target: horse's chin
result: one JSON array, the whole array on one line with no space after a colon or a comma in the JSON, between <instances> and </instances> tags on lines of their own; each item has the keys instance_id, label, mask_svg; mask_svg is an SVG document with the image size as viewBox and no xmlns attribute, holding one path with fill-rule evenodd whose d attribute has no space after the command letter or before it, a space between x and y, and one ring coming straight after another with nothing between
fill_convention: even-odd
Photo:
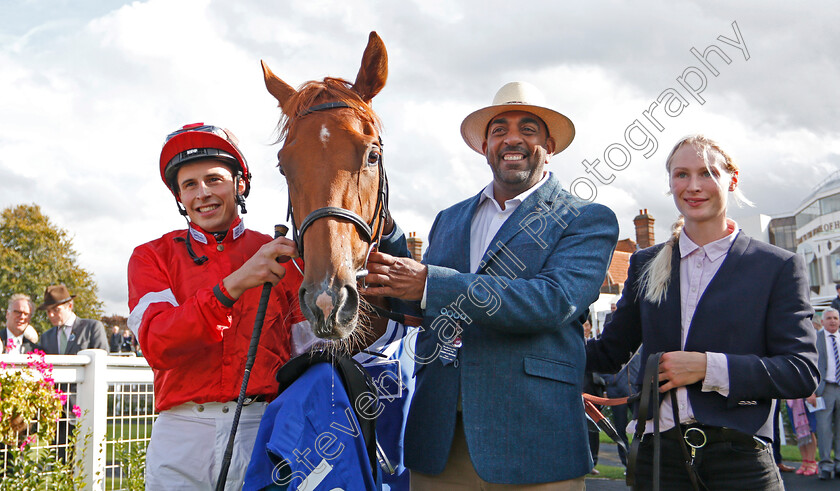
<instances>
[{"instance_id":1,"label":"horse's chin","mask_svg":"<svg viewBox=\"0 0 840 491\"><path fill-rule=\"evenodd\" d=\"M326 321L314 322L310 320L313 334L319 338L327 340L340 341L350 338L357 328L358 322L358 318L354 319L350 322L339 324L331 317Z\"/></svg>"}]
</instances>

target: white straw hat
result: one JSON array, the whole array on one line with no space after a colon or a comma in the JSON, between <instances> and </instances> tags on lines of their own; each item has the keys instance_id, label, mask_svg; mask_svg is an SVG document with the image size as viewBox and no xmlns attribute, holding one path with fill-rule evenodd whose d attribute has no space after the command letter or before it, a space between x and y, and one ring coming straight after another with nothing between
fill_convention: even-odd
<instances>
[{"instance_id":1,"label":"white straw hat","mask_svg":"<svg viewBox=\"0 0 840 491\"><path fill-rule=\"evenodd\" d=\"M492 118L504 112L520 110L532 113L541 118L548 128L549 136L553 138L555 142L554 155L567 148L574 138L575 132L574 125L567 117L560 113L544 107L544 95L533 85L526 82L510 82L499 89L494 98L492 105L478 110L468 115L461 124L461 134L468 146L483 155L482 146L486 138L487 127Z\"/></svg>"}]
</instances>

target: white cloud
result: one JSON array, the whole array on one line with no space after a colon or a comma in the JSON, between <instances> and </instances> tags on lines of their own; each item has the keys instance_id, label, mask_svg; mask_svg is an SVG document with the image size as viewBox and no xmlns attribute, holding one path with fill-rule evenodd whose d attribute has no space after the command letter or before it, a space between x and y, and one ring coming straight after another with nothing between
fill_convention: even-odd
<instances>
[{"instance_id":1,"label":"white cloud","mask_svg":"<svg viewBox=\"0 0 840 491\"><path fill-rule=\"evenodd\" d=\"M828 0L813 2L808 10L786 2L645 2L630 4L600 1L572 5L548 1L532 3L526 11L512 11L506 2L469 2L367 0L355 2L243 0L121 1L81 0L77 2L19 2L0 22L0 192L0 206L37 202L58 225L72 232L82 265L94 273L109 312L127 314L125 268L133 247L184 224L158 175L158 153L165 134L186 123L201 121L227 126L238 135L255 175L246 221L249 227L267 232L285 219L286 185L275 168L277 150L271 133L281 113L263 87L258 60L265 59L276 73L293 86L328 75L354 79L369 31L378 30L390 54L389 83L373 103L385 122L385 155L391 181L393 213L404 229L425 238L437 210L477 193L491 178L483 158L465 146L458 131L464 115L490 102L496 89L508 80L523 79L542 87L550 104L574 120L578 134L571 148L553 159L550 168L566 183L585 173L581 160L601 158L608 144L623 141L624 130L668 87L680 89L676 79L688 66L700 64L688 50L718 43L734 60L719 66L720 76L708 78L703 106L693 100L679 117L663 119L664 131L654 131L659 148L648 160L633 150L631 163L611 185L599 187L599 200L616 210L624 237L633 236L632 217L645 207L655 215L660 239L676 214L667 190L663 161L673 142L686 133L700 131L724 141L742 166L742 185L757 208L735 213L779 213L794 209L805 192L840 164L840 138L836 126L840 8ZM732 38L732 21L737 21L751 54L749 61L716 39L720 34Z\"/></svg>"}]
</instances>

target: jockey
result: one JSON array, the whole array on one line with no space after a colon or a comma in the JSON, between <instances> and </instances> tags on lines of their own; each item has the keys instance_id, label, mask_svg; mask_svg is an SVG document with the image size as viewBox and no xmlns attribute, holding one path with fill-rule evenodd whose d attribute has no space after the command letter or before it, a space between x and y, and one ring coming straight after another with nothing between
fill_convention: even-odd
<instances>
[{"instance_id":1,"label":"jockey","mask_svg":"<svg viewBox=\"0 0 840 491\"><path fill-rule=\"evenodd\" d=\"M241 487L257 429L268 400L277 394L276 370L290 358L292 330L309 330L298 305L298 291L302 278L294 268L287 269L276 261L280 256L298 256L293 240L274 238L245 228L238 209L245 213L244 198L249 194L251 174L234 136L226 129L199 123L186 126L168 135L160 155L160 176L175 198L179 212L187 218L187 228L168 233L135 249L128 264L129 322L154 373L155 402L159 416L153 428L146 463L146 489L214 488L231 426L260 295L260 286L269 281L273 286L258 351L240 421L232 463L226 484L235 490Z\"/></svg>"}]
</instances>

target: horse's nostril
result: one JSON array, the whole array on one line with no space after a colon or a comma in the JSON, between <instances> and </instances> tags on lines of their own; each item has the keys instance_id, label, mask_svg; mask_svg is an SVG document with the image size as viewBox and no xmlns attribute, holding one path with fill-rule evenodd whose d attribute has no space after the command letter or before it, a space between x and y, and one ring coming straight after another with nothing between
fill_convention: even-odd
<instances>
[{"instance_id":1,"label":"horse's nostril","mask_svg":"<svg viewBox=\"0 0 840 491\"><path fill-rule=\"evenodd\" d=\"M302 287L299 291L299 304L303 315L312 325L314 327L324 324L324 318L320 310L314 306L314 300L307 290L308 289Z\"/></svg>"},{"instance_id":2,"label":"horse's nostril","mask_svg":"<svg viewBox=\"0 0 840 491\"><path fill-rule=\"evenodd\" d=\"M350 285L345 285L339 292L339 297L342 301L342 303L336 305L337 310L335 315L337 324L340 325L352 324L355 320L357 314L359 297L356 288Z\"/></svg>"}]
</instances>

